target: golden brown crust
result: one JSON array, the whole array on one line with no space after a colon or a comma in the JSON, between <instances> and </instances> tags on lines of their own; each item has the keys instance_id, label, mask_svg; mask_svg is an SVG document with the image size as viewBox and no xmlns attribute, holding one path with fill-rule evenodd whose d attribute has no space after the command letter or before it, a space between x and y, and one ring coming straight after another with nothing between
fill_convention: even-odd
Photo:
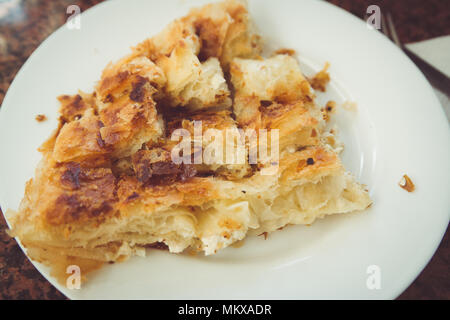
<instances>
[{"instance_id":1,"label":"golden brown crust","mask_svg":"<svg viewBox=\"0 0 450 320\"><path fill-rule=\"evenodd\" d=\"M201 123L202 133L208 129L212 129L223 130L236 127L236 123L232 117L231 111L227 110L213 111L187 112L180 112L179 110L175 110L175 111L167 115L167 125L166 129L167 135L169 138L175 129L187 129L193 136L195 122Z\"/></svg>"},{"instance_id":2,"label":"golden brown crust","mask_svg":"<svg viewBox=\"0 0 450 320\"><path fill-rule=\"evenodd\" d=\"M66 123L62 127L56 138L53 153L53 158L58 162L77 161L81 161L107 154L110 150L107 147L100 133L100 129L105 126L98 116L94 115L91 108L84 115L81 119Z\"/></svg>"},{"instance_id":3,"label":"golden brown crust","mask_svg":"<svg viewBox=\"0 0 450 320\"><path fill-rule=\"evenodd\" d=\"M81 92L80 93L72 96L68 95L62 95L58 97L60 103L60 107L59 111L62 119L65 122L69 122L80 118L87 110L92 108L96 110L95 94L85 94Z\"/></svg>"},{"instance_id":4,"label":"golden brown crust","mask_svg":"<svg viewBox=\"0 0 450 320\"><path fill-rule=\"evenodd\" d=\"M172 161L168 151L161 149L153 149L151 150L141 150L135 153L132 157L132 161L134 172L138 181L145 185L167 185L172 184L177 181L181 181L183 182L195 176L197 172L193 165L189 164L177 164Z\"/></svg>"},{"instance_id":5,"label":"golden brown crust","mask_svg":"<svg viewBox=\"0 0 450 320\"><path fill-rule=\"evenodd\" d=\"M70 162L62 164L55 164L46 157L38 169L39 173L36 178L28 183L26 193L30 195L30 206L33 211L33 216L39 220L41 226L50 225L67 225L75 222L80 223L91 221L102 221L108 216L114 214L114 208L116 200L115 195L115 188L116 180L109 168L99 166L99 164L89 162L81 164L76 162Z\"/></svg>"},{"instance_id":6,"label":"golden brown crust","mask_svg":"<svg viewBox=\"0 0 450 320\"><path fill-rule=\"evenodd\" d=\"M115 193L115 186L116 180L109 168L84 168L78 163L67 163L56 169L55 176L60 178L54 180L55 184L59 189L60 193L52 204L45 211L46 221L51 224L69 224L73 222L79 222L88 221L94 219L101 220L115 213L115 204L116 200Z\"/></svg>"},{"instance_id":7,"label":"golden brown crust","mask_svg":"<svg viewBox=\"0 0 450 320\"><path fill-rule=\"evenodd\" d=\"M166 80L162 72L152 61L145 57L133 53L128 56L118 61L117 63L108 65L103 72L100 80L96 87L96 95L98 100L105 103L120 97L131 93L132 89L132 84L138 82L143 78L147 80L151 86L149 96L164 86Z\"/></svg>"},{"instance_id":8,"label":"golden brown crust","mask_svg":"<svg viewBox=\"0 0 450 320\"><path fill-rule=\"evenodd\" d=\"M291 154L287 154L281 159L282 171L282 176L280 179L280 183L286 183L289 181L302 180L311 181L325 175L340 173L342 172L342 166L336 154L320 146L315 146L313 147L308 147Z\"/></svg>"},{"instance_id":9,"label":"golden brown crust","mask_svg":"<svg viewBox=\"0 0 450 320\"><path fill-rule=\"evenodd\" d=\"M146 209L150 212L160 207L170 207L171 205L182 206L200 206L212 200L219 198L217 188L215 188L213 180L210 178L195 177L184 181L175 181L168 185L164 184L144 184L139 181L137 177L133 176L126 176L119 181L117 193L119 200L119 207L122 212L128 212L128 205L131 203L140 203L144 205Z\"/></svg>"}]
</instances>

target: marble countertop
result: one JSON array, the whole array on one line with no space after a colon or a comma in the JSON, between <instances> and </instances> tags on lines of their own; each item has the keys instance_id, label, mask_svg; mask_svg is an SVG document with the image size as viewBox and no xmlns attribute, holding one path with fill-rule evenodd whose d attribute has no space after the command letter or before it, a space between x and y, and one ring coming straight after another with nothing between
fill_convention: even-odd
<instances>
[{"instance_id":1,"label":"marble countertop","mask_svg":"<svg viewBox=\"0 0 450 320\"><path fill-rule=\"evenodd\" d=\"M77 4L83 11L101 1L92 0L4 0L0 2L0 105L3 100L5 94L15 75L29 56L38 45L67 20L66 9L70 4ZM368 5L377 4L383 12L391 11L401 42L406 43L419 41L450 34L450 8L447 0L328 0L333 4L337 5L359 17L364 19ZM65 296L55 289L31 264L18 246L15 240L10 238L5 231L7 227L4 218L0 214L0 299L65 299ZM438 250L426 268L408 289L398 299L450 299L449 232L447 232Z\"/></svg>"}]
</instances>

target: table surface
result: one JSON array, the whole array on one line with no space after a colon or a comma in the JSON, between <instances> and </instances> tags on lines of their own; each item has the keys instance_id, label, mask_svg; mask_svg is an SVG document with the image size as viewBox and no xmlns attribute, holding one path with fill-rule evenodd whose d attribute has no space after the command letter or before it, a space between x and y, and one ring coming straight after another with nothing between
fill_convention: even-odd
<instances>
[{"instance_id":1,"label":"table surface","mask_svg":"<svg viewBox=\"0 0 450 320\"><path fill-rule=\"evenodd\" d=\"M3 0L0 4L0 105L9 86L15 75L25 61L44 39L67 20L66 9L70 4L77 4L83 11L101 1L95 0L25 0ZM424 40L443 35L450 35L450 8L447 0L329 0L329 2L341 7L359 17L364 19L368 5L377 4L383 12L391 11L401 42L406 43ZM65 299L65 296L58 291L46 280L39 273L29 261L18 246L15 240L10 238L5 231L7 227L2 215L0 215L0 299ZM449 231L445 236L432 260L410 287L401 295L398 299L450 299L449 236Z\"/></svg>"}]
</instances>

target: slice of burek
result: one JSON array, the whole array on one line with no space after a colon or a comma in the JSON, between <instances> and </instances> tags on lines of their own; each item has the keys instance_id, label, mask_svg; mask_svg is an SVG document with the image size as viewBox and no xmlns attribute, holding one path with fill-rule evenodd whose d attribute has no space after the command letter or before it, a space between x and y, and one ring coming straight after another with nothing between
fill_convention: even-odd
<instances>
[{"instance_id":1,"label":"slice of burek","mask_svg":"<svg viewBox=\"0 0 450 320\"><path fill-rule=\"evenodd\" d=\"M41 147L42 159L36 170L34 178L27 182L24 196L18 211L8 210L6 214L11 225L9 233L19 239L32 259L49 265L54 276L64 282L68 265L79 265L83 276L106 262L122 261L134 255L144 255L147 247L163 243L170 252L197 251L210 255L252 234L260 234L277 230L289 224L310 224L316 219L330 215L364 210L372 203L367 192L344 168L330 141L337 141L327 130L327 119L314 101L314 93L294 57L280 54L267 58L261 57L261 38L254 30L244 1L228 0L192 10L188 15L173 22L159 34L140 43L124 58L107 66L93 92L60 96L60 124L53 134ZM171 139L172 133L181 128L193 136L201 121L201 135L213 129L217 139L226 139L227 130L240 133L253 129L259 145L266 143L275 154L270 153L267 159L250 162L250 151L244 152L244 162L228 164L225 157L217 163L181 163L172 161L171 155L178 142ZM278 149L263 140L262 130L278 130ZM208 148L206 141L194 136L193 145ZM187 158L195 157L198 150L194 148ZM248 147L250 142L241 137Z\"/></svg>"}]
</instances>

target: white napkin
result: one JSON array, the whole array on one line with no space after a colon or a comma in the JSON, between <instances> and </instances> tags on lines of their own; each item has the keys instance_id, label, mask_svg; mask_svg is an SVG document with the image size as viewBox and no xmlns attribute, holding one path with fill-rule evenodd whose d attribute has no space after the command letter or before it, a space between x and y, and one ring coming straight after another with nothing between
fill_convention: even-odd
<instances>
[{"instance_id":1,"label":"white napkin","mask_svg":"<svg viewBox=\"0 0 450 320\"><path fill-rule=\"evenodd\" d=\"M420 57L425 60L434 67L439 70L443 73L450 77L450 36L443 36L432 39L414 43L408 44L407 43L406 47Z\"/></svg>"},{"instance_id":2,"label":"white napkin","mask_svg":"<svg viewBox=\"0 0 450 320\"><path fill-rule=\"evenodd\" d=\"M421 58L440 71L450 77L450 36L443 36L432 39L414 43L406 44L406 47L417 55ZM443 107L449 121L450 121L450 99L446 94L435 88L435 92Z\"/></svg>"}]
</instances>

